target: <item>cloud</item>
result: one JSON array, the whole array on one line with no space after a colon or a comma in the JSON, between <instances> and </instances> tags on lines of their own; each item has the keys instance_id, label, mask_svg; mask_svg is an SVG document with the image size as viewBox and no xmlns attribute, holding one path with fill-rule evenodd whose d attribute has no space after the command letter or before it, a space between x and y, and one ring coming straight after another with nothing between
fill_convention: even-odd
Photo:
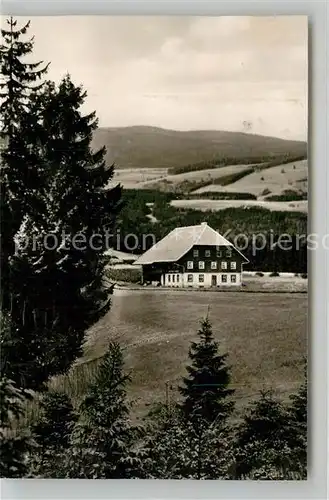
<instances>
[{"instance_id":1,"label":"cloud","mask_svg":"<svg viewBox=\"0 0 329 500\"><path fill-rule=\"evenodd\" d=\"M113 126L141 124L181 129L211 129L242 130L244 121L250 123L252 132L302 139L307 137L307 16L249 17L81 17L36 17L31 20L31 32L35 34L35 58L51 62L49 77L58 81L65 73L70 72L75 82L83 84L89 94L85 110L95 110L102 126Z\"/></svg>"}]
</instances>

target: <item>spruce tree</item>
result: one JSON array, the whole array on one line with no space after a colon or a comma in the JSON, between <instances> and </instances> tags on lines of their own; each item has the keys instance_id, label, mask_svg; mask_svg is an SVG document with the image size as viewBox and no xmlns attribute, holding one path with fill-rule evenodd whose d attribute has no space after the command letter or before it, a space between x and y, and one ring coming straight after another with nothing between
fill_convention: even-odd
<instances>
[{"instance_id":1,"label":"spruce tree","mask_svg":"<svg viewBox=\"0 0 329 500\"><path fill-rule=\"evenodd\" d=\"M56 478L65 477L66 472L63 468L64 461L69 445L69 441L73 426L77 419L70 399L66 394L59 392L51 391L45 393L42 397L40 404L41 414L36 424L33 425L32 432L36 445L34 452L31 457L30 464L30 474L34 477L40 477L47 478L51 477Z\"/></svg>"},{"instance_id":2,"label":"spruce tree","mask_svg":"<svg viewBox=\"0 0 329 500\"><path fill-rule=\"evenodd\" d=\"M201 323L201 327L198 332L199 341L191 343L189 354L191 365L187 366L188 377L183 378L184 385L179 388L183 400L180 406L186 418L190 420L198 421L204 418L208 423L217 422L223 424L231 413L233 409L233 402L228 399L235 391L229 388L230 380L230 375L229 368L226 363L227 354L219 354L218 350L219 346L213 337L211 325L207 317Z\"/></svg>"},{"instance_id":3,"label":"spruce tree","mask_svg":"<svg viewBox=\"0 0 329 500\"><path fill-rule=\"evenodd\" d=\"M79 413L80 417L72 433L71 444L68 460L67 467L69 477L78 478L101 479L114 479L138 477L140 465L137 453L134 449L138 432L129 424L129 410L126 400L126 385L130 379L123 371L123 356L119 345L115 343L110 343L109 348L101 363L97 374L80 406Z\"/></svg>"},{"instance_id":4,"label":"spruce tree","mask_svg":"<svg viewBox=\"0 0 329 500\"><path fill-rule=\"evenodd\" d=\"M40 389L51 375L65 372L80 353L85 331L109 310L112 288L104 279L105 261L102 254L110 243L116 217L120 209L121 188L105 189L113 174L113 166L108 168L104 160L105 148L95 152L91 149L92 135L97 125L94 112L85 116L79 111L87 96L81 87L75 87L68 75L57 88L52 82L46 82L43 88L34 94L32 106L39 110L38 121L38 139L44 167L43 180L45 187L40 193L40 202L35 212L27 213L15 237L16 253L12 261L11 281L13 290L11 308L16 334L14 341L15 349L10 349L10 377L19 381L22 386Z\"/></svg>"},{"instance_id":5,"label":"spruce tree","mask_svg":"<svg viewBox=\"0 0 329 500\"><path fill-rule=\"evenodd\" d=\"M147 437L143 449L143 477L150 479L228 479L230 466L233 462L232 443L228 430L218 426L216 422L209 424L206 420L200 419L196 427L195 422L188 421L182 418L181 411L163 412L160 420L156 419L147 431Z\"/></svg>"},{"instance_id":6,"label":"spruce tree","mask_svg":"<svg viewBox=\"0 0 329 500\"><path fill-rule=\"evenodd\" d=\"M36 152L36 144L35 126L37 118L36 113L31 113L30 102L31 95L41 88L40 80L47 71L48 65L44 65L42 61L38 62L32 62L28 60L33 51L33 39L23 41L29 29L29 22L21 28L17 28L17 21L12 18L6 20L8 27L1 30L2 42L0 48L0 70L1 75L0 90L1 103L0 107L1 123L0 137L1 143L1 260L1 304L4 309L8 311L10 299L10 259L14 253L14 244L13 237L20 225L23 217L31 209L31 197L35 196L35 190L41 188L41 184L38 166L38 156Z\"/></svg>"},{"instance_id":7,"label":"spruce tree","mask_svg":"<svg viewBox=\"0 0 329 500\"><path fill-rule=\"evenodd\" d=\"M308 431L307 427L308 419L307 410L308 390L306 368L305 370L305 379L297 393L290 396L290 403L288 407L288 417L286 425L287 440L291 451L292 460L295 466L295 470L299 471L305 479L307 475L307 457Z\"/></svg>"},{"instance_id":8,"label":"spruce tree","mask_svg":"<svg viewBox=\"0 0 329 500\"><path fill-rule=\"evenodd\" d=\"M259 400L251 403L244 416L243 421L238 428L236 440L236 460L235 477L247 479L289 479L286 475L291 469L292 465L291 460L289 443L287 439L287 427L288 415L287 408L278 400L273 395L272 391L266 391L261 393Z\"/></svg>"},{"instance_id":9,"label":"spruce tree","mask_svg":"<svg viewBox=\"0 0 329 500\"><path fill-rule=\"evenodd\" d=\"M20 478L25 476L28 472L28 455L34 444L29 435L18 428L17 421L24 413L26 400L31 398L31 394L21 389L11 380L6 377L4 373L2 363L0 377L0 473L0 477L5 478ZM1 323L0 334L1 332L1 342L4 337L9 335L10 331L10 319L1 315L0 319Z\"/></svg>"}]
</instances>

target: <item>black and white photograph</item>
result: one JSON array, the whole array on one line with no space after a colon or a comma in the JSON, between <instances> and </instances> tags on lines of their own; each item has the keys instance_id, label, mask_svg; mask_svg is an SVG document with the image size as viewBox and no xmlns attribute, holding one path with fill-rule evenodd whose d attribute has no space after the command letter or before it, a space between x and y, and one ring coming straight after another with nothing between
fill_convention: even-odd
<instances>
[{"instance_id":1,"label":"black and white photograph","mask_svg":"<svg viewBox=\"0 0 329 500\"><path fill-rule=\"evenodd\" d=\"M1 378L0 477L37 479L306 480L308 476L307 430L308 384L308 252L326 244L308 231L308 16L42 16L2 16L0 53L1 241Z\"/></svg>"}]
</instances>

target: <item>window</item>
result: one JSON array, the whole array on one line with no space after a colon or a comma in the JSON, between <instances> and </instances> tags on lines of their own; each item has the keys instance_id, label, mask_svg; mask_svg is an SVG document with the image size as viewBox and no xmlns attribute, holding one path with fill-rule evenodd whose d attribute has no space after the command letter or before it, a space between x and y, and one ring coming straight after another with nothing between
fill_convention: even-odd
<instances>
[{"instance_id":1,"label":"window","mask_svg":"<svg viewBox=\"0 0 329 500\"><path fill-rule=\"evenodd\" d=\"M172 281L175 282L175 275L172 276Z\"/></svg>"},{"instance_id":2,"label":"window","mask_svg":"<svg viewBox=\"0 0 329 500\"><path fill-rule=\"evenodd\" d=\"M202 282L203 284L204 280L204 274L199 274L199 282Z\"/></svg>"},{"instance_id":3,"label":"window","mask_svg":"<svg viewBox=\"0 0 329 500\"><path fill-rule=\"evenodd\" d=\"M205 257L210 257L211 253L210 250L205 250Z\"/></svg>"},{"instance_id":4,"label":"window","mask_svg":"<svg viewBox=\"0 0 329 500\"><path fill-rule=\"evenodd\" d=\"M193 257L198 257L199 255L199 250L198 249L194 249L193 252Z\"/></svg>"},{"instance_id":5,"label":"window","mask_svg":"<svg viewBox=\"0 0 329 500\"><path fill-rule=\"evenodd\" d=\"M231 281L232 283L236 283L236 276L237 275L233 274L231 276Z\"/></svg>"},{"instance_id":6,"label":"window","mask_svg":"<svg viewBox=\"0 0 329 500\"><path fill-rule=\"evenodd\" d=\"M212 261L211 263L211 267L212 271L213 269L217 269L217 262L216 261Z\"/></svg>"},{"instance_id":7,"label":"window","mask_svg":"<svg viewBox=\"0 0 329 500\"><path fill-rule=\"evenodd\" d=\"M179 282L179 275L176 276L176 281Z\"/></svg>"},{"instance_id":8,"label":"window","mask_svg":"<svg viewBox=\"0 0 329 500\"><path fill-rule=\"evenodd\" d=\"M221 263L221 269L222 269L226 270L227 268L227 262L223 261Z\"/></svg>"},{"instance_id":9,"label":"window","mask_svg":"<svg viewBox=\"0 0 329 500\"><path fill-rule=\"evenodd\" d=\"M217 257L220 258L222 257L222 250L217 250Z\"/></svg>"},{"instance_id":10,"label":"window","mask_svg":"<svg viewBox=\"0 0 329 500\"><path fill-rule=\"evenodd\" d=\"M187 269L193 269L193 261L188 261L187 264Z\"/></svg>"},{"instance_id":11,"label":"window","mask_svg":"<svg viewBox=\"0 0 329 500\"><path fill-rule=\"evenodd\" d=\"M227 282L227 276L228 275L224 274L222 276L222 282L225 283Z\"/></svg>"},{"instance_id":12,"label":"window","mask_svg":"<svg viewBox=\"0 0 329 500\"><path fill-rule=\"evenodd\" d=\"M236 270L236 262L234 261L232 261L230 265L230 266L232 270Z\"/></svg>"},{"instance_id":13,"label":"window","mask_svg":"<svg viewBox=\"0 0 329 500\"><path fill-rule=\"evenodd\" d=\"M231 248L227 248L226 251L226 257L231 257L232 255L232 249Z\"/></svg>"},{"instance_id":14,"label":"window","mask_svg":"<svg viewBox=\"0 0 329 500\"><path fill-rule=\"evenodd\" d=\"M199 269L205 269L205 262L203 261L199 261Z\"/></svg>"},{"instance_id":15,"label":"window","mask_svg":"<svg viewBox=\"0 0 329 500\"><path fill-rule=\"evenodd\" d=\"M171 282L171 275L168 275L168 282Z\"/></svg>"},{"instance_id":16,"label":"window","mask_svg":"<svg viewBox=\"0 0 329 500\"><path fill-rule=\"evenodd\" d=\"M193 274L188 274L188 282L193 282Z\"/></svg>"}]
</instances>

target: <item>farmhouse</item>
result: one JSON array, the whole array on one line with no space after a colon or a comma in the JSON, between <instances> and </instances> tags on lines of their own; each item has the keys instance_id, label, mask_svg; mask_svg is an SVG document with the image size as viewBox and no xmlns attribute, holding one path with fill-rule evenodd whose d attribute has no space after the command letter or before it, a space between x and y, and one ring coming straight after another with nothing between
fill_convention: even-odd
<instances>
[{"instance_id":1,"label":"farmhouse","mask_svg":"<svg viewBox=\"0 0 329 500\"><path fill-rule=\"evenodd\" d=\"M241 286L242 282L242 265L248 262L244 255L227 240L205 222L199 225L176 228L137 259L134 264L142 266L142 283L153 282L168 287L231 287Z\"/></svg>"}]
</instances>

